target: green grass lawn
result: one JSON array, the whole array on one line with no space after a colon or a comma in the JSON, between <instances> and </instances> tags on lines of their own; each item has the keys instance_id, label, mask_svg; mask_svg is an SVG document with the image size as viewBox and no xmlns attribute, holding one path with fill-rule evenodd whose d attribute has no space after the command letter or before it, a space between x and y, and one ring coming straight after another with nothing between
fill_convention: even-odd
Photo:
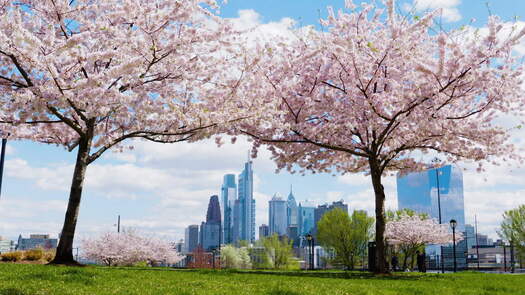
<instances>
[{"instance_id":1,"label":"green grass lawn","mask_svg":"<svg viewBox=\"0 0 525 295\"><path fill-rule=\"evenodd\" d=\"M248 294L286 295L313 294L476 294L525 294L525 275L468 273L448 274L397 274L386 277L376 277L365 273L323 272L298 272L230 271L181 270L88 267L78 268L40 265L0 264L0 295L76 294L156 294L231 294L235 295Z\"/></svg>"}]
</instances>

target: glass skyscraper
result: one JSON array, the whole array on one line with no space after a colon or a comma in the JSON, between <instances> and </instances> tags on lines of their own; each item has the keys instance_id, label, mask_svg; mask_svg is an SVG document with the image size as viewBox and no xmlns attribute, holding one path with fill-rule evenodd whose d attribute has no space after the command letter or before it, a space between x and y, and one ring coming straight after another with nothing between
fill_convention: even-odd
<instances>
[{"instance_id":1,"label":"glass skyscraper","mask_svg":"<svg viewBox=\"0 0 525 295\"><path fill-rule=\"evenodd\" d=\"M233 238L234 208L235 202L237 198L237 187L234 174L228 174L224 175L223 182L221 189L221 201L223 232L223 243L229 244L234 242Z\"/></svg>"},{"instance_id":2,"label":"glass skyscraper","mask_svg":"<svg viewBox=\"0 0 525 295\"><path fill-rule=\"evenodd\" d=\"M448 165L440 168L402 175L398 174L397 178L398 208L401 209L407 208L415 211L419 213L425 213L438 221L440 216L439 207L441 208L441 224L449 224L450 219L455 219L457 222L456 232L465 232L465 226L464 199L463 190L463 179L461 170L457 166ZM465 262L464 250L460 247L456 247L458 267L464 266ZM433 256L437 256L441 255L441 247L430 246L426 248L427 255ZM447 257L452 255L452 250L448 246L443 248L445 255L445 266L448 268L452 263L451 257Z\"/></svg>"},{"instance_id":3,"label":"glass skyscraper","mask_svg":"<svg viewBox=\"0 0 525 295\"><path fill-rule=\"evenodd\" d=\"M273 197L269 202L269 229L270 235L274 234L278 234L279 236L286 235L288 226L287 206L287 202L276 193Z\"/></svg>"},{"instance_id":4,"label":"glass skyscraper","mask_svg":"<svg viewBox=\"0 0 525 295\"><path fill-rule=\"evenodd\" d=\"M205 251L210 251L214 249L218 248L222 241L221 236L221 211L218 196L215 195L210 197L206 218L206 222L201 223L200 236L200 243Z\"/></svg>"},{"instance_id":5,"label":"glass skyscraper","mask_svg":"<svg viewBox=\"0 0 525 295\"><path fill-rule=\"evenodd\" d=\"M301 236L305 236L309 234L313 234L313 230L315 225L315 209L316 209L314 205L304 204L299 203L298 210L298 217L299 235Z\"/></svg>"},{"instance_id":6,"label":"glass skyscraper","mask_svg":"<svg viewBox=\"0 0 525 295\"><path fill-rule=\"evenodd\" d=\"M255 241L255 201L253 198L253 177L252 162L248 160L245 164L244 169L238 178L238 199L234 206L234 214L238 214L238 216L234 216L234 228L233 232L234 240L245 240L251 242Z\"/></svg>"}]
</instances>

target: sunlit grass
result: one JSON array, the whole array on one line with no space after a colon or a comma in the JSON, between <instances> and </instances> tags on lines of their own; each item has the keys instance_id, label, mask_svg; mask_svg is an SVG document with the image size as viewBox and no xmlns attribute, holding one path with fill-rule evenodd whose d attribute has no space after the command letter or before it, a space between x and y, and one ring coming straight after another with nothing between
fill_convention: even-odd
<instances>
[{"instance_id":1,"label":"sunlit grass","mask_svg":"<svg viewBox=\"0 0 525 295\"><path fill-rule=\"evenodd\" d=\"M474 294L525 294L525 275L505 275L476 273L440 274L410 274L402 273L391 276L374 276L366 273L354 272L282 272L186 270L86 267L81 268L38 265L0 264L0 295L72 294L153 294L175 294L179 295L192 294L231 294L235 295L248 294L286 295L313 294Z\"/></svg>"}]
</instances>

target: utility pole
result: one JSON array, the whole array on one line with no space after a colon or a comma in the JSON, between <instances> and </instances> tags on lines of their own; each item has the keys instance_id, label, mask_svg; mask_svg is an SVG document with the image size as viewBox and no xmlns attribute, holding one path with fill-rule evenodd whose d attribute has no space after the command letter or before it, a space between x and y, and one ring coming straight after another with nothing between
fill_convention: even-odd
<instances>
[{"instance_id":1,"label":"utility pole","mask_svg":"<svg viewBox=\"0 0 525 295\"><path fill-rule=\"evenodd\" d=\"M118 215L117 230L118 233L120 233L120 215Z\"/></svg>"},{"instance_id":2,"label":"utility pole","mask_svg":"<svg viewBox=\"0 0 525 295\"><path fill-rule=\"evenodd\" d=\"M436 176L437 189L438 203L438 210L439 224L442 224L441 203L440 200L440 194L439 175L439 168L437 167L435 168ZM441 267L442 273L445 273L444 258L443 246L440 246L441 258ZM436 164L440 162L438 158L436 158L432 161Z\"/></svg>"}]
</instances>

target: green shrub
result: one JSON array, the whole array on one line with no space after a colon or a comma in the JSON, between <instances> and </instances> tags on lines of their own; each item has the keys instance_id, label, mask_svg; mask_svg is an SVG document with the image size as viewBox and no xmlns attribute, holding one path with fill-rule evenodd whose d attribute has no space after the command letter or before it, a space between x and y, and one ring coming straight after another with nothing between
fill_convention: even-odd
<instances>
[{"instance_id":1,"label":"green shrub","mask_svg":"<svg viewBox=\"0 0 525 295\"><path fill-rule=\"evenodd\" d=\"M39 248L37 248L35 249L29 250L25 252L25 260L32 261L37 261L41 260L44 256L44 252L43 249Z\"/></svg>"},{"instance_id":2,"label":"green shrub","mask_svg":"<svg viewBox=\"0 0 525 295\"><path fill-rule=\"evenodd\" d=\"M137 262L133 264L133 267L138 267L142 268L149 267L149 266L147 261L139 261L141 262Z\"/></svg>"},{"instance_id":3,"label":"green shrub","mask_svg":"<svg viewBox=\"0 0 525 295\"><path fill-rule=\"evenodd\" d=\"M1 260L3 261L10 262L14 262L21 261L23 258L24 257L23 252L17 251L15 252L11 252L5 253L1 255Z\"/></svg>"}]
</instances>

